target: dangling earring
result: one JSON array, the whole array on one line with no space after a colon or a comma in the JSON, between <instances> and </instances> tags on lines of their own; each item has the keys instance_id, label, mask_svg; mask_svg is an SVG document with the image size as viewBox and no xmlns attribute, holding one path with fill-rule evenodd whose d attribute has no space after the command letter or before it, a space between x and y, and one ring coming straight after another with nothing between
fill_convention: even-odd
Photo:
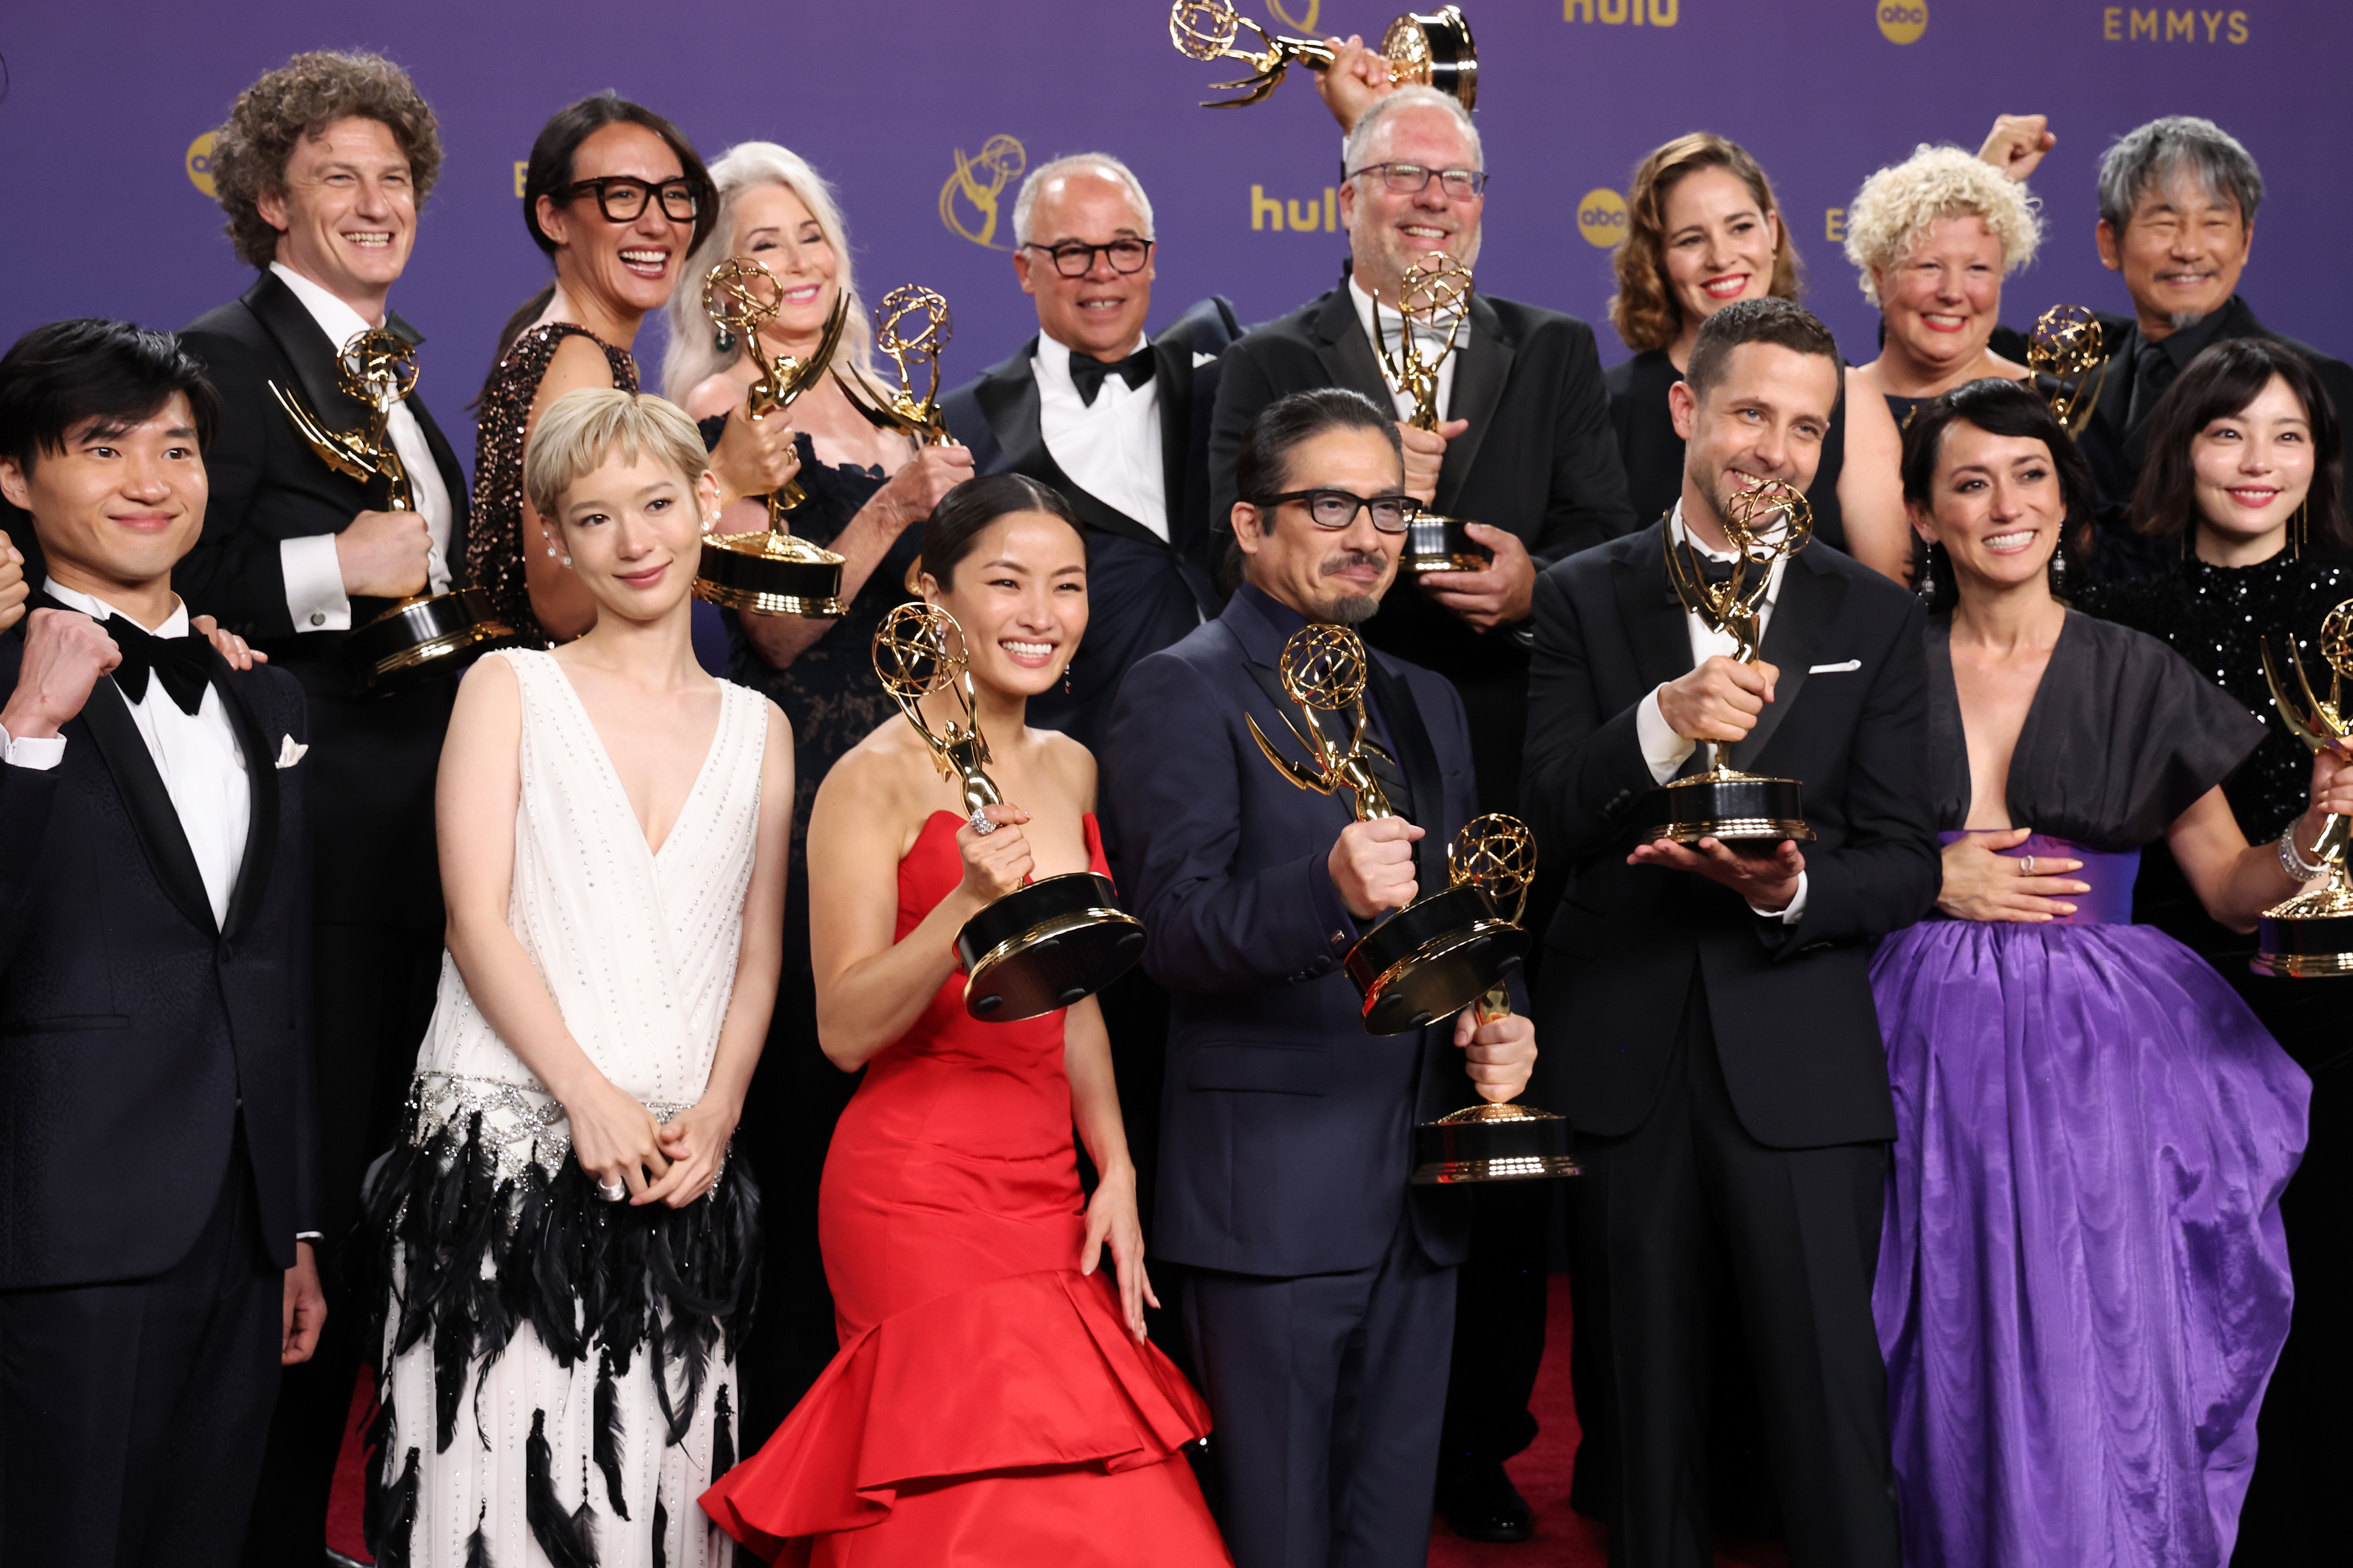
<instances>
[{"instance_id":1,"label":"dangling earring","mask_svg":"<svg viewBox=\"0 0 2353 1568\"><path fill-rule=\"evenodd\" d=\"M2049 567L2049 580L2051 591L2054 596L2063 596L2068 578L2068 572L2063 539L2059 547L2055 548Z\"/></svg>"},{"instance_id":2,"label":"dangling earring","mask_svg":"<svg viewBox=\"0 0 2353 1568\"><path fill-rule=\"evenodd\" d=\"M2308 494L2306 500L2299 503L2298 510L2292 521L2290 535L2291 561L2300 563L2303 549L2308 531Z\"/></svg>"},{"instance_id":3,"label":"dangling earring","mask_svg":"<svg viewBox=\"0 0 2353 1568\"><path fill-rule=\"evenodd\" d=\"M733 353L738 346L736 337L723 324L717 328L714 340L715 351L723 355Z\"/></svg>"},{"instance_id":4,"label":"dangling earring","mask_svg":"<svg viewBox=\"0 0 2353 1568\"><path fill-rule=\"evenodd\" d=\"M1071 693L1071 671L1075 662L1075 655L1066 662L1062 687L1063 692L1067 696Z\"/></svg>"},{"instance_id":5,"label":"dangling earring","mask_svg":"<svg viewBox=\"0 0 2353 1568\"><path fill-rule=\"evenodd\" d=\"M1924 549L1922 568L1915 588L1916 595L1924 605L1933 605L1937 589L1935 574L1935 563L1938 546L1935 541L1928 541Z\"/></svg>"}]
</instances>

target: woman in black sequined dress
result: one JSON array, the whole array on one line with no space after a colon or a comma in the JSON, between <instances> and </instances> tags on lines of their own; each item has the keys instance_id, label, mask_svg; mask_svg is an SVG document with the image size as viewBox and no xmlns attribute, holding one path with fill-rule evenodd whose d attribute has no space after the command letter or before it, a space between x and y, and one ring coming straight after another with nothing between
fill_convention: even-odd
<instances>
[{"instance_id":1,"label":"woman in black sequined dress","mask_svg":"<svg viewBox=\"0 0 2353 1568\"><path fill-rule=\"evenodd\" d=\"M817 788L837 760L895 712L872 670L871 636L890 609L913 596L906 585L925 521L940 496L973 471L965 448L925 447L867 422L828 374L784 412L760 421L795 440L806 500L788 514L792 532L843 555L846 617L827 621L725 611L731 679L775 700L794 726L797 797L786 899L786 961L766 1047L748 1094L738 1142L763 1182L765 1261L760 1311L742 1355L744 1451L756 1449L831 1358L839 1343L817 1236L817 1192L833 1125L858 1083L826 1061L818 1045L807 922L805 826ZM762 263L781 285L780 310L760 333L762 353L804 358L813 352L839 297L848 296L851 310L831 368L861 383L871 404L883 398L870 363L871 337L850 273L850 252L830 187L803 159L774 142L744 142L712 163L717 223L690 259L669 310L663 390L700 420L710 443L728 420L736 425L757 372L742 343L721 341L701 305L701 279L730 256ZM717 531L744 531L768 526L764 498L733 503Z\"/></svg>"},{"instance_id":2,"label":"woman in black sequined dress","mask_svg":"<svg viewBox=\"0 0 2353 1568\"><path fill-rule=\"evenodd\" d=\"M2353 531L2344 511L2342 425L2316 374L2292 347L2250 338L2211 346L2186 369L2156 410L2132 515L2137 531L2181 548L2177 569L2087 590L2077 607L2163 639L2266 725L2266 738L2222 787L2251 841L2275 836L2306 808L2312 757L2274 712L2261 658L2264 638L2282 661L2291 640L2318 687L2328 679L2314 645L2324 616L2353 596ZM2151 847L2137 890L2135 920L2158 926L2205 955L2313 1079L2307 1152L2282 1203L2296 1296L2291 1331L2260 1416L2258 1462L2242 1516L2235 1563L2270 1565L2340 1561L2346 1518L2336 1489L2353 1468L2353 1441L2344 1414L2353 1403L2353 1277L2344 1240L2353 1221L2353 981L2262 978L2249 970L2254 941L2207 920L2170 858Z\"/></svg>"}]
</instances>

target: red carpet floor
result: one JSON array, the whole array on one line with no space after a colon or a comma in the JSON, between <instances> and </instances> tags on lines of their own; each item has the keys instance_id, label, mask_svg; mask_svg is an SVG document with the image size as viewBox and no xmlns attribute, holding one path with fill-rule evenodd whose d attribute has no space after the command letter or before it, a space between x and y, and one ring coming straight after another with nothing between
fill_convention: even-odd
<instances>
[{"instance_id":1,"label":"red carpet floor","mask_svg":"<svg viewBox=\"0 0 2353 1568\"><path fill-rule=\"evenodd\" d=\"M1535 1393L1532 1408L1543 1429L1535 1444L1506 1466L1514 1480L1535 1510L1536 1536L1531 1542L1511 1545L1477 1544L1456 1537L1440 1522L1434 1523L1429 1561L1431 1568L1603 1568L1607 1561L1607 1531L1569 1508L1567 1497L1579 1434L1573 1407L1568 1366L1570 1316L1566 1279L1556 1275L1552 1281L1547 1352ZM365 1395L355 1394L351 1427L346 1436L329 1517L329 1546L361 1563L369 1562L362 1538L359 1430ZM1787 1568L1787 1554L1778 1544L1719 1542L1716 1568Z\"/></svg>"}]
</instances>

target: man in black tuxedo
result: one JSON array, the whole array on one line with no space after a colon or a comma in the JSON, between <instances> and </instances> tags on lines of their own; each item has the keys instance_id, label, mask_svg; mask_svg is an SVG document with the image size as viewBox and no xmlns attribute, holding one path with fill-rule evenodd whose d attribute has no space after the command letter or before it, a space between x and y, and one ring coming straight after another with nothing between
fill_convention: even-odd
<instances>
[{"instance_id":1,"label":"man in black tuxedo","mask_svg":"<svg viewBox=\"0 0 2353 1568\"><path fill-rule=\"evenodd\" d=\"M1938 848L1925 804L1926 679L1920 608L1902 588L1817 543L1772 570L1759 661L1745 666L1673 595L1663 553L1671 531L1714 560L1730 560L1722 521L1734 497L1758 479L1810 485L1841 382L1831 333L1794 303L1767 298L1735 303L1706 322L1671 405L1688 454L1681 502L1659 525L1546 570L1536 589L1526 796L1531 825L1547 854L1570 862L1570 885L1550 921L1535 1008L1588 1173L1575 1187L1589 1306L1577 1331L1597 1336L1605 1416L1617 1438L1622 1473L1611 1541L1612 1563L1698 1568L1710 1561L1704 1452L1711 1318L1728 1290L1748 1338L1795 1564L1895 1564L1898 1552L1880 1354L1870 1309L1893 1108L1867 973L1872 942L1928 912L1940 883ZM1640 838L1659 818L1655 786L1703 765L1699 741L1726 744L1730 766L1802 781L1812 842L1746 857L1710 838L1691 848Z\"/></svg>"},{"instance_id":2,"label":"man in black tuxedo","mask_svg":"<svg viewBox=\"0 0 2353 1568\"><path fill-rule=\"evenodd\" d=\"M1461 1108L1464 1058L1480 1094L1502 1101L1524 1088L1535 1058L1534 1031L1520 1016L1475 1026L1470 1013L1399 1036L1368 1036L1341 959L1379 915L1444 882L1448 839L1476 811L1467 720L1452 688L1431 673L1377 652L1368 668L1368 747L1399 816L1359 824L1345 800L1303 791L1261 756L1249 726L1287 736L1277 668L1287 637L1311 621L1361 624L1394 581L1407 514L1398 443L1385 410L1350 391L1328 389L1282 398L1261 413L1241 447L1233 529L1245 560L1243 581L1220 616L1132 669L1115 705L1103 757L1103 791L1132 836L1131 903L1149 932L1144 963L1173 996L1154 1252L1184 1268L1186 1337L1216 1423L1210 1447L1220 1524L1240 1568L1419 1568L1425 1560L1454 1309L1454 1268L1464 1254L1469 1215L1458 1192L1409 1186L1411 1125Z\"/></svg>"},{"instance_id":3,"label":"man in black tuxedo","mask_svg":"<svg viewBox=\"0 0 2353 1568\"><path fill-rule=\"evenodd\" d=\"M390 696L365 695L343 646L351 633L399 597L447 588L463 555L468 498L462 468L422 401L412 393L388 422L417 494L415 510L386 511L385 487L335 474L296 430L269 388L296 393L331 427L356 426L363 410L338 384L337 351L354 333L379 325L415 342L419 334L386 307L442 158L434 116L400 69L375 55L303 54L243 92L216 138L215 179L239 258L261 271L243 298L202 315L183 335L222 395L221 434L208 458L214 490L203 539L179 574L190 605L250 641L301 681L310 702L320 788L314 823L315 1015L326 1164L324 1276L335 1310L319 1357L284 1384L248 1561L313 1568L321 1554L334 1461L362 1354L355 1273L342 1266L366 1163L388 1145L434 999L443 926L433 823L434 782L455 684L445 678Z\"/></svg>"},{"instance_id":4,"label":"man in black tuxedo","mask_svg":"<svg viewBox=\"0 0 2353 1568\"><path fill-rule=\"evenodd\" d=\"M2103 155L2099 172L2096 241L2102 264L2121 276L2133 305L2129 316L2097 311L2108 363L2099 405L2077 445L2093 469L2102 527L2094 574L2105 582L2170 570L2172 548L2135 534L2126 515L2144 462L2149 424L2163 394L2202 351L2217 342L2253 337L2289 343L2312 360L2342 418L2353 411L2353 366L2265 327L2236 290L2251 253L2254 219L2266 187L2246 147L2211 120L2170 115L2147 123L2118 139ZM2005 330L1995 348L2023 362L2026 344L2023 335Z\"/></svg>"},{"instance_id":5,"label":"man in black tuxedo","mask_svg":"<svg viewBox=\"0 0 2353 1568\"><path fill-rule=\"evenodd\" d=\"M1240 332L1230 304L1220 296L1198 302L1154 339L1146 339L1155 247L1151 205L1131 170L1104 153L1057 158L1029 174L1014 207L1016 277L1036 303L1040 331L1008 359L942 400L949 428L974 454L976 472L1018 471L1052 486L1071 500L1088 531L1090 626L1065 691L1033 699L1030 721L1066 731L1097 752L1120 679L1131 666L1218 615L1208 468L1209 413L1215 399L1220 354Z\"/></svg>"},{"instance_id":6,"label":"man in black tuxedo","mask_svg":"<svg viewBox=\"0 0 2353 1568\"><path fill-rule=\"evenodd\" d=\"M206 447L218 407L196 362L172 338L116 322L69 321L36 330L0 360L0 495L32 515L47 575L26 623L0 642L0 1103L8 1107L7 1158L0 1163L0 1562L94 1568L152 1563L229 1564L242 1542L280 1368L310 1355L323 1311L311 1241L320 1226L311 1094L304 699L292 678L267 667L235 670L190 629L172 572L204 524Z\"/></svg>"},{"instance_id":7,"label":"man in black tuxedo","mask_svg":"<svg viewBox=\"0 0 2353 1568\"><path fill-rule=\"evenodd\" d=\"M1427 433L1404 423L1414 403L1388 382L1370 337L1375 323L1395 353L1398 286L1406 270L1435 250L1472 267L1480 251L1485 176L1479 136L1457 100L1424 87L1373 94L1359 84L1357 95L1333 107L1348 130L1337 208L1352 257L1341 285L1288 316L1251 331L1228 351L1220 377L1209 452L1214 515L1222 520L1235 498L1234 456L1251 418L1276 396L1313 386L1347 386L1396 411L1406 454L1408 491L1446 515L1472 520L1473 537L1495 553L1487 572L1429 574L1390 595L1364 631L1368 642L1442 674L1456 687L1469 713L1482 810L1518 811L1528 663L1526 619L1538 571L1635 528L1591 328L1566 315L1474 291L1454 354L1440 369L1440 428ZM1502 1468L1536 1436L1527 1404L1544 1352L1550 1183L1514 1183L1480 1191L1472 1261L1464 1269L1442 1501L1450 1524L1474 1540L1521 1541L1533 1531L1532 1515ZM1356 82L1365 50L1353 44L1319 82L1330 90ZM1546 865L1539 898L1555 886Z\"/></svg>"}]
</instances>

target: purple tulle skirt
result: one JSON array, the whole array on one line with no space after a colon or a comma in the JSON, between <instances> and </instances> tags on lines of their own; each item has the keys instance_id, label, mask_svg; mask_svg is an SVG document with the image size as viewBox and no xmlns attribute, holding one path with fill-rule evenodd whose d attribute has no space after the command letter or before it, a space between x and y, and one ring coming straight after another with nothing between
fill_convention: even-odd
<instances>
[{"instance_id":1,"label":"purple tulle skirt","mask_svg":"<svg viewBox=\"0 0 2353 1568\"><path fill-rule=\"evenodd\" d=\"M2255 1458L2255 1414L2290 1324L2291 1284L2278 1203L2305 1145L2308 1080L2216 973L2159 931L2126 924L2021 925L1936 919L1891 937L1876 956L1872 979L1888 1051L1898 1124L1873 1304L1888 1378L1894 1457L1908 1568L2226 1563Z\"/></svg>"}]
</instances>

